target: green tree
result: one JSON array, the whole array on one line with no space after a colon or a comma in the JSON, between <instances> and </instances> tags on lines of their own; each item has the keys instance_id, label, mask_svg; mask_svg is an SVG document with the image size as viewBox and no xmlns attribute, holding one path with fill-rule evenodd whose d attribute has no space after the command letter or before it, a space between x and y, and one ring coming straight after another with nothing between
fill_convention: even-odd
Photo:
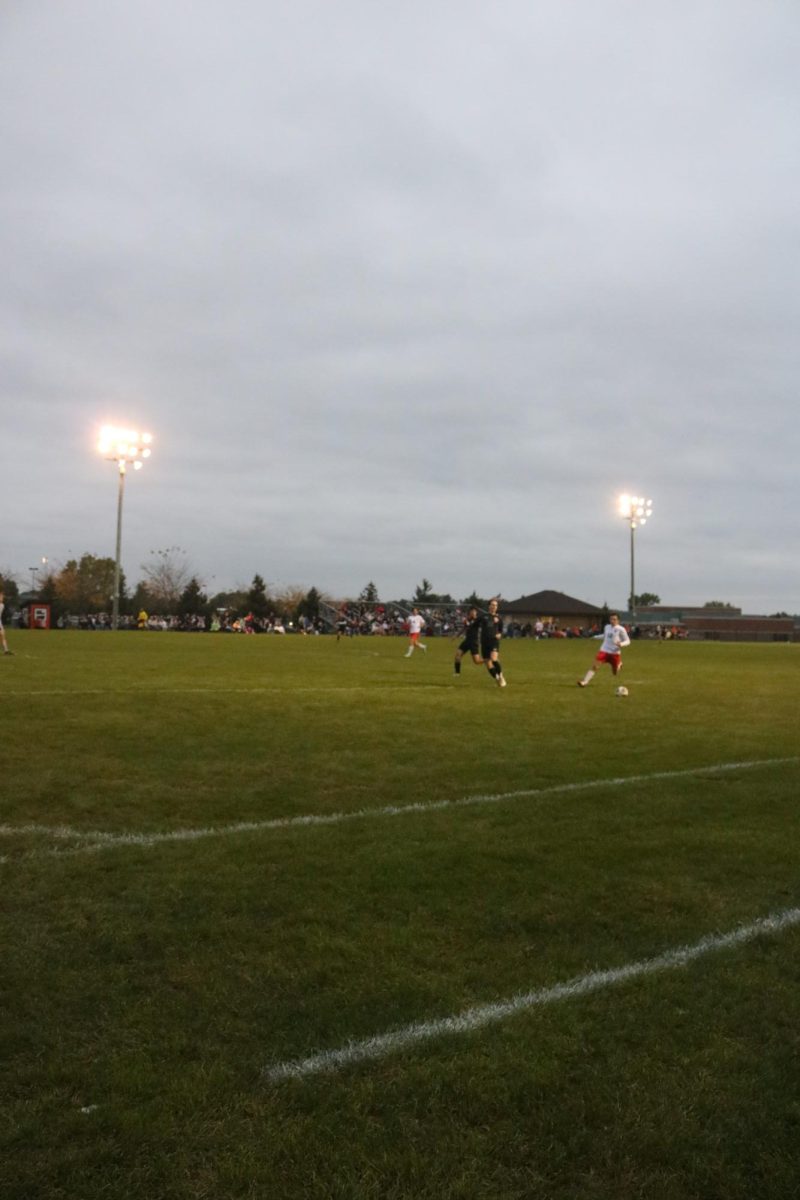
<instances>
[{"instance_id":1,"label":"green tree","mask_svg":"<svg viewBox=\"0 0 800 1200\"><path fill-rule=\"evenodd\" d=\"M99 557L86 553L78 560L69 560L56 576L53 589L58 602L66 609L74 613L90 613L107 611L111 608L115 574L115 560L109 557ZM126 595L124 572L120 572L120 600L121 608Z\"/></svg>"},{"instance_id":2,"label":"green tree","mask_svg":"<svg viewBox=\"0 0 800 1200\"><path fill-rule=\"evenodd\" d=\"M486 609L488 606L488 602L486 599L479 597L473 589L472 593L461 601L462 606L471 607L475 607L479 609Z\"/></svg>"},{"instance_id":3,"label":"green tree","mask_svg":"<svg viewBox=\"0 0 800 1200\"><path fill-rule=\"evenodd\" d=\"M11 570L0 571L0 588L4 593L7 608L14 607L18 604L19 598L19 588Z\"/></svg>"},{"instance_id":4,"label":"green tree","mask_svg":"<svg viewBox=\"0 0 800 1200\"><path fill-rule=\"evenodd\" d=\"M440 594L433 591L431 583L427 579L423 578L421 584L417 586L413 599L415 604L433 605L438 604L451 604L454 602L452 596L448 593L444 593Z\"/></svg>"},{"instance_id":5,"label":"green tree","mask_svg":"<svg viewBox=\"0 0 800 1200\"><path fill-rule=\"evenodd\" d=\"M319 616L321 595L315 587L311 587L303 599L297 607L296 616L299 617L303 616L312 620L316 620Z\"/></svg>"},{"instance_id":6,"label":"green tree","mask_svg":"<svg viewBox=\"0 0 800 1200\"><path fill-rule=\"evenodd\" d=\"M58 594L57 583L58 576L55 570L49 569L42 577L38 591L38 599L40 603L49 605L51 610L51 619L56 620L64 614L65 607Z\"/></svg>"},{"instance_id":7,"label":"green tree","mask_svg":"<svg viewBox=\"0 0 800 1200\"><path fill-rule=\"evenodd\" d=\"M130 600L129 605L130 612L136 615L143 610L149 614L154 608L153 598L147 586L144 582L140 582L137 586Z\"/></svg>"},{"instance_id":8,"label":"green tree","mask_svg":"<svg viewBox=\"0 0 800 1200\"><path fill-rule=\"evenodd\" d=\"M248 598L249 592L242 586L232 590L217 593L209 600L209 606L212 611L223 609L233 613L245 613L249 611L248 604Z\"/></svg>"},{"instance_id":9,"label":"green tree","mask_svg":"<svg viewBox=\"0 0 800 1200\"><path fill-rule=\"evenodd\" d=\"M728 610L732 610L737 607L727 602L723 602L718 600L707 601L703 606L705 608L721 609Z\"/></svg>"},{"instance_id":10,"label":"green tree","mask_svg":"<svg viewBox=\"0 0 800 1200\"><path fill-rule=\"evenodd\" d=\"M636 606L649 606L662 604L660 596L654 593L645 592L634 596L634 602Z\"/></svg>"},{"instance_id":11,"label":"green tree","mask_svg":"<svg viewBox=\"0 0 800 1200\"><path fill-rule=\"evenodd\" d=\"M253 579L251 586L247 594L245 608L257 618L264 618L272 612L274 607L267 593L265 580L257 573Z\"/></svg>"},{"instance_id":12,"label":"green tree","mask_svg":"<svg viewBox=\"0 0 800 1200\"><path fill-rule=\"evenodd\" d=\"M372 604L379 603L379 596L377 587L373 581L370 581L362 590L358 598L360 602Z\"/></svg>"},{"instance_id":13,"label":"green tree","mask_svg":"<svg viewBox=\"0 0 800 1200\"><path fill-rule=\"evenodd\" d=\"M182 594L178 604L178 613L182 616L195 616L204 614L208 605L208 597L202 590L202 586L196 577L192 576Z\"/></svg>"}]
</instances>

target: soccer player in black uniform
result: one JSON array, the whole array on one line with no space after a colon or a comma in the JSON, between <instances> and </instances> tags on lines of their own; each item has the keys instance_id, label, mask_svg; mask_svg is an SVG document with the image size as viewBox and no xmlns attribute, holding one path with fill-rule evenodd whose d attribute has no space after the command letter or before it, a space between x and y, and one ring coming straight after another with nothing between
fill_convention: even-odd
<instances>
[{"instance_id":1,"label":"soccer player in black uniform","mask_svg":"<svg viewBox=\"0 0 800 1200\"><path fill-rule=\"evenodd\" d=\"M507 686L499 659L499 646L503 631L503 623L498 613L498 601L494 599L489 602L488 612L481 620L481 653L489 672L501 688Z\"/></svg>"},{"instance_id":2,"label":"soccer player in black uniform","mask_svg":"<svg viewBox=\"0 0 800 1200\"><path fill-rule=\"evenodd\" d=\"M481 665L483 661L480 652L480 643L482 620L476 607L471 607L468 611L465 621L464 636L456 651L454 665L454 675L460 675L461 669L461 659L465 653L471 653L475 665Z\"/></svg>"}]
</instances>

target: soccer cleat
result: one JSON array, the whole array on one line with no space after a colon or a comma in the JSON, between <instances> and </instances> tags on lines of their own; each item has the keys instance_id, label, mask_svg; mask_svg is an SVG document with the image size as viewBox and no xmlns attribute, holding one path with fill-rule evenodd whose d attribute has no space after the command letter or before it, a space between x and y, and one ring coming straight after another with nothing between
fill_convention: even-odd
<instances>
[{"instance_id":1,"label":"soccer cleat","mask_svg":"<svg viewBox=\"0 0 800 1200\"><path fill-rule=\"evenodd\" d=\"M587 686L586 682L582 680L578 680L576 685L582 688L583 688Z\"/></svg>"},{"instance_id":2,"label":"soccer cleat","mask_svg":"<svg viewBox=\"0 0 800 1200\"><path fill-rule=\"evenodd\" d=\"M404 657L408 658L411 657L412 653L412 652L410 649L409 652L408 650L404 656Z\"/></svg>"},{"instance_id":3,"label":"soccer cleat","mask_svg":"<svg viewBox=\"0 0 800 1200\"><path fill-rule=\"evenodd\" d=\"M5 656L6 655L13 656L13 652L7 649L3 651Z\"/></svg>"},{"instance_id":4,"label":"soccer cleat","mask_svg":"<svg viewBox=\"0 0 800 1200\"><path fill-rule=\"evenodd\" d=\"M502 674L498 678L498 685L502 688L507 686L507 682Z\"/></svg>"}]
</instances>

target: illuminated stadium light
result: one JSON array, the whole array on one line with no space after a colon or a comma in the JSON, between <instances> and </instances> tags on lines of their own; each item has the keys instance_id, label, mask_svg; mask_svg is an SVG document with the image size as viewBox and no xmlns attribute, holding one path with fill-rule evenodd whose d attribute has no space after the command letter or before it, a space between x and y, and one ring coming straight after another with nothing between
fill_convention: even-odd
<instances>
[{"instance_id":1,"label":"illuminated stadium light","mask_svg":"<svg viewBox=\"0 0 800 1200\"><path fill-rule=\"evenodd\" d=\"M127 467L131 464L135 470L140 470L144 460L151 456L152 434L113 426L104 426L100 432L97 445L98 452L107 460L116 462L118 466L119 485L118 490L116 545L114 589L112 600L112 629L117 631L119 623L119 604L121 557L121 539L124 484Z\"/></svg>"},{"instance_id":2,"label":"illuminated stadium light","mask_svg":"<svg viewBox=\"0 0 800 1200\"><path fill-rule=\"evenodd\" d=\"M110 461L135 463L150 456L152 439L151 434L109 426L105 426L101 429L98 441L98 450L102 456Z\"/></svg>"},{"instance_id":3,"label":"illuminated stadium light","mask_svg":"<svg viewBox=\"0 0 800 1200\"><path fill-rule=\"evenodd\" d=\"M653 506L651 499L623 492L618 501L618 512L629 523L630 531L630 582L629 613L632 620L636 615L635 570L635 530L646 523L652 514Z\"/></svg>"}]
</instances>

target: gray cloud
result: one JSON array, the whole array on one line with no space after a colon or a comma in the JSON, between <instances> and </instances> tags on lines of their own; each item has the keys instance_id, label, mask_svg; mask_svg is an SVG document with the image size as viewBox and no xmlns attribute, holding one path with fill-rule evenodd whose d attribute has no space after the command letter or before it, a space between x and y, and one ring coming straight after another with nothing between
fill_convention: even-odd
<instances>
[{"instance_id":1,"label":"gray cloud","mask_svg":"<svg viewBox=\"0 0 800 1200\"><path fill-rule=\"evenodd\" d=\"M0 238L5 266L0 342L4 388L3 566L113 547L114 468L95 460L92 433L109 418L150 426L157 435L155 456L127 488L124 561L130 579L153 547L181 544L200 573L224 586L254 574L350 593L373 577L385 594L408 592L423 575L456 594L556 587L595 602L623 603L627 588L627 530L614 512L614 495L625 487L653 494L657 513L638 541L640 585L680 604L722 598L756 611L800 610L796 468L798 170L796 6L732 1L553 5L410 2L395 12L368 3L261 5L254 1L121 5L81 0L66 7L32 3L4 15L0 50L0 134L8 167L0 184Z\"/></svg>"}]
</instances>

